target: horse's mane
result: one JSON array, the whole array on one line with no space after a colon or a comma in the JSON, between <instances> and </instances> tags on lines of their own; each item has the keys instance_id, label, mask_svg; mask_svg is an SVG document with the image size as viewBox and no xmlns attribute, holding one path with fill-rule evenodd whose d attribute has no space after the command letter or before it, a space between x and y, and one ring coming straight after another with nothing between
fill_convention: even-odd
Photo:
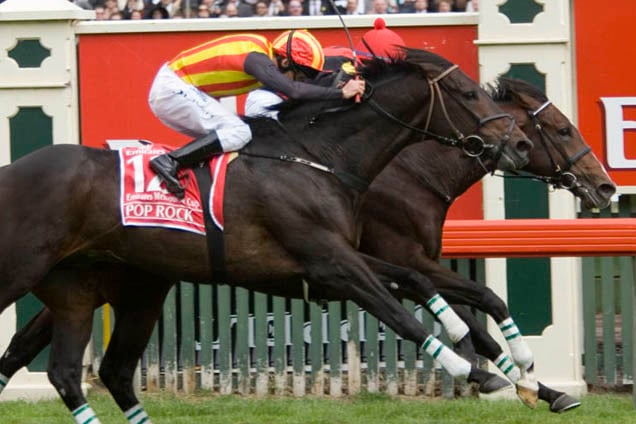
<instances>
[{"instance_id":1,"label":"horse's mane","mask_svg":"<svg viewBox=\"0 0 636 424\"><path fill-rule=\"evenodd\" d=\"M250 143L246 150L255 150L263 144L259 140L266 139L266 144L257 149L275 150L292 141L288 129L299 123L302 127L315 119L323 120L325 115L333 115L337 120L343 116L340 112L356 107L352 100L337 99L324 101L302 101L288 99L271 107L279 112L279 121L263 117L243 118L251 127L256 139L260 139L255 143ZM426 76L425 69L420 65L425 64L435 66L442 70L450 68L453 64L444 58L434 53L423 50L404 47L400 47L404 54L401 58L395 58L388 60L377 58L366 61L358 69L360 76L368 82L368 87L377 87L383 82L413 74ZM337 128L341 129L349 123L340 121L338 125L326 131L322 140L325 141L330 139L329 134ZM324 84L327 85L331 83L332 79L325 79Z\"/></svg>"},{"instance_id":2,"label":"horse's mane","mask_svg":"<svg viewBox=\"0 0 636 424\"><path fill-rule=\"evenodd\" d=\"M493 100L498 101L513 101L512 93L523 94L527 95L537 100L542 103L548 101L547 96L537 87L523 80L504 77L500 77L494 82L486 85L486 90Z\"/></svg>"}]
</instances>

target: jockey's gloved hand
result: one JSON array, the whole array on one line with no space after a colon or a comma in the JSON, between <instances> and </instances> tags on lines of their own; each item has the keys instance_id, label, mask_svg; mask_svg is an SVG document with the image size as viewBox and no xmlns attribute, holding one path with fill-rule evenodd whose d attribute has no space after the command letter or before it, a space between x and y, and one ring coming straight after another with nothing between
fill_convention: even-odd
<instances>
[{"instance_id":1,"label":"jockey's gloved hand","mask_svg":"<svg viewBox=\"0 0 636 424\"><path fill-rule=\"evenodd\" d=\"M348 81L354 78L356 73L355 67L352 62L349 61L342 63L342 64L335 77L332 85L338 87L344 85Z\"/></svg>"}]
</instances>

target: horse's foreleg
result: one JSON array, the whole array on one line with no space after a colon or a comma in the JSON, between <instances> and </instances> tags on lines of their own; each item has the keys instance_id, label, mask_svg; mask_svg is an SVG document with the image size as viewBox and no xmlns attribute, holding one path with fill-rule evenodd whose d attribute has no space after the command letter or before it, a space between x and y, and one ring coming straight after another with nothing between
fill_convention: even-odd
<instances>
[{"instance_id":1,"label":"horse's foreleg","mask_svg":"<svg viewBox=\"0 0 636 424\"><path fill-rule=\"evenodd\" d=\"M0 393L5 388L10 378L21 368L28 365L42 349L50 343L52 335L53 319L51 312L46 308L41 311L13 336L7 349L0 359Z\"/></svg>"},{"instance_id":2,"label":"horse's foreleg","mask_svg":"<svg viewBox=\"0 0 636 424\"><path fill-rule=\"evenodd\" d=\"M581 405L581 402L577 399L567 394L550 388L544 385L540 382L538 382L539 386L539 394L540 398L546 401L550 404L550 412L561 413L576 408Z\"/></svg>"},{"instance_id":3,"label":"horse's foreleg","mask_svg":"<svg viewBox=\"0 0 636 424\"><path fill-rule=\"evenodd\" d=\"M475 307L492 316L503 332L511 352L512 360L502 352L493 361L503 370L508 370L507 374L516 385L522 401L532 407L536 404L538 388L533 371L533 356L531 351L511 317L506 304L488 288L480 285L450 270L445 269L439 264L427 261L422 267L442 296L454 304L461 304ZM517 379L514 365L519 367L519 378Z\"/></svg>"},{"instance_id":4,"label":"horse's foreleg","mask_svg":"<svg viewBox=\"0 0 636 424\"><path fill-rule=\"evenodd\" d=\"M491 360L510 381L516 384L521 377L521 371L508 356L503 351L499 345L490 335L480 322L476 318L469 308L463 305L452 304L452 306L460 317L470 328L471 339L475 347L477 353Z\"/></svg>"},{"instance_id":5,"label":"horse's foreleg","mask_svg":"<svg viewBox=\"0 0 636 424\"><path fill-rule=\"evenodd\" d=\"M469 331L468 327L459 317L438 292L429 279L416 271L402 267L390 264L367 255L360 254L370 268L379 275L380 280L389 281L389 287L399 290L402 285L412 295L418 299L412 299L426 306L429 310L442 324L452 342L456 344L466 337Z\"/></svg>"},{"instance_id":6,"label":"horse's foreleg","mask_svg":"<svg viewBox=\"0 0 636 424\"><path fill-rule=\"evenodd\" d=\"M497 296L492 290L473 281L469 280L454 272L439 266L436 270L427 274L441 294L452 303L461 304L475 307L490 315L498 325L504 336L510 349L513 360L520 368L522 373L526 371L531 371L533 364L533 353L523 338L508 309L504 301Z\"/></svg>"},{"instance_id":7,"label":"horse's foreleg","mask_svg":"<svg viewBox=\"0 0 636 424\"><path fill-rule=\"evenodd\" d=\"M422 348L426 353L438 361L454 378L471 381L471 374L482 372L479 369L472 367L470 363L456 354L428 332L420 322L411 314L402 305L382 284L377 278L372 270L365 264L365 260L347 246L343 246L339 249L332 245L326 250L334 253L325 261L308 263L307 268L310 284L326 285L329 290L338 290L347 298L353 301L391 328L404 339L412 341Z\"/></svg>"},{"instance_id":8,"label":"horse's foreleg","mask_svg":"<svg viewBox=\"0 0 636 424\"><path fill-rule=\"evenodd\" d=\"M504 374L515 384L520 377L520 372L518 368L512 364L495 340L492 338L483 325L468 308L462 305L452 305L462 319L469 326L472 339L477 353L493 361ZM539 389L538 398L550 404L550 410L553 412L563 412L580 406L579 400L567 394L553 389L538 382ZM496 360L504 355L506 359L498 361Z\"/></svg>"},{"instance_id":9,"label":"horse's foreleg","mask_svg":"<svg viewBox=\"0 0 636 424\"><path fill-rule=\"evenodd\" d=\"M513 319L510 315L505 303L490 289L486 287L482 287L483 293L481 304L484 305L482 310L506 310L505 318L496 321L508 345L513 360L520 370L520 377L516 383L519 395L525 403L532 407L536 401L527 402L525 396L535 396L528 394L538 391L538 387L534 370L534 360L532 352ZM502 366L507 366L508 357L503 352L499 357L495 359L495 363L502 363ZM472 283L473 286L479 286L475 283Z\"/></svg>"}]
</instances>

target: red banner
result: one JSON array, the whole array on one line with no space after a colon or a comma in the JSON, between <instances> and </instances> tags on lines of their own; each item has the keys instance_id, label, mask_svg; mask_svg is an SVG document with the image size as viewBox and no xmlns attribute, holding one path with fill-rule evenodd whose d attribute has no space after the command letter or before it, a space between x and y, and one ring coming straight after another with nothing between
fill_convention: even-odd
<instances>
[{"instance_id":1,"label":"red banner","mask_svg":"<svg viewBox=\"0 0 636 424\"><path fill-rule=\"evenodd\" d=\"M623 186L636 186L636 79L631 75L636 67L636 55L631 44L636 38L636 30L633 0L616 0L611 7L600 7L594 2L578 1L570 3L574 9L578 111L578 125L586 140L608 169L608 173L617 184Z\"/></svg>"}]
</instances>

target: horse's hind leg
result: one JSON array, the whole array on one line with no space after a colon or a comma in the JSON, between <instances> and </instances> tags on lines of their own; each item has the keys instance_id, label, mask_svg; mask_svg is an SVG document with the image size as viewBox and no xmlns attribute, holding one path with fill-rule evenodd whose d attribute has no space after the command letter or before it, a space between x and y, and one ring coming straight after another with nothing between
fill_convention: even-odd
<instances>
[{"instance_id":1,"label":"horse's hind leg","mask_svg":"<svg viewBox=\"0 0 636 424\"><path fill-rule=\"evenodd\" d=\"M93 306L91 306L82 319L76 320L77 315L70 319L66 317L56 316L54 324L48 370L49 379L58 392L78 423L83 422L99 423L94 412L87 402L81 390L82 360L85 348L90 338L92 323Z\"/></svg>"},{"instance_id":2,"label":"horse's hind leg","mask_svg":"<svg viewBox=\"0 0 636 424\"><path fill-rule=\"evenodd\" d=\"M0 359L0 393L5 388L10 378L21 368L28 365L42 349L50 343L52 337L53 317L50 311L46 308L44 308L13 336L7 349Z\"/></svg>"},{"instance_id":3,"label":"horse's hind leg","mask_svg":"<svg viewBox=\"0 0 636 424\"><path fill-rule=\"evenodd\" d=\"M53 316L53 326L51 346L48 368L49 379L60 395L67 408L72 412L76 422L84 422L99 423L92 408L88 405L81 388L82 364L82 358L92 330L92 319L96 296L94 288L84 290L78 285L64 286L64 281L70 278L66 272L55 272L33 292L51 309Z\"/></svg>"},{"instance_id":4,"label":"horse's hind leg","mask_svg":"<svg viewBox=\"0 0 636 424\"><path fill-rule=\"evenodd\" d=\"M131 273L119 282L125 289L120 297L113 305L115 312L116 321L109 345L99 371L99 376L110 392L118 405L131 423L142 423L149 424L150 420L134 393L133 380L135 370L150 337L153 329L160 315L165 297L172 284L148 274L140 275ZM137 284L142 280L144 284Z\"/></svg>"}]
</instances>

